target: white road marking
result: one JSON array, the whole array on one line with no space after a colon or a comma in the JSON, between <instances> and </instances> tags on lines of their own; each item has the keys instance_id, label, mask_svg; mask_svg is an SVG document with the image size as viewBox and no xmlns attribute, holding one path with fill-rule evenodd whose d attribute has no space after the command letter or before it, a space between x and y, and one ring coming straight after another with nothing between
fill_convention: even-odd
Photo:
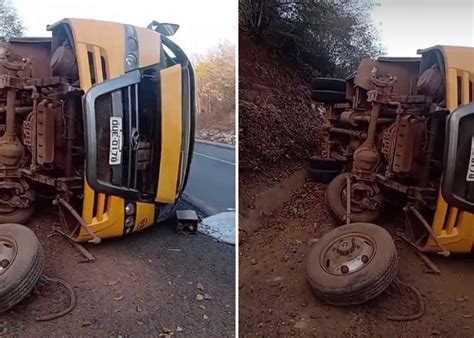
<instances>
[{"instance_id":1,"label":"white road marking","mask_svg":"<svg viewBox=\"0 0 474 338\"><path fill-rule=\"evenodd\" d=\"M218 161L235 166L235 163L224 160L214 157L200 153L194 152L195 155L197 155L208 158L214 160Z\"/></svg>"}]
</instances>

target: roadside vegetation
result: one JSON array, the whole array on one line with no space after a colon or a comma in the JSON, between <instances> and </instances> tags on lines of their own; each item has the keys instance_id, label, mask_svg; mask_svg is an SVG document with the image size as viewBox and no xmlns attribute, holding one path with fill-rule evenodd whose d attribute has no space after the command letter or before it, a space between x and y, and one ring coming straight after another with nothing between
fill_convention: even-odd
<instances>
[{"instance_id":1,"label":"roadside vegetation","mask_svg":"<svg viewBox=\"0 0 474 338\"><path fill-rule=\"evenodd\" d=\"M377 29L370 18L370 10L377 4L371 0L363 1L358 0L287 2L271 0L240 1L239 9L239 152L241 177L245 180L246 174L267 174L271 168L279 171L290 164L300 163L318 151L320 124L317 108L310 99L310 81L316 76L335 77L345 77L355 71L360 60L365 56L376 57L384 53Z\"/></svg>"},{"instance_id":2,"label":"roadside vegetation","mask_svg":"<svg viewBox=\"0 0 474 338\"><path fill-rule=\"evenodd\" d=\"M197 85L197 93L199 102L197 116L197 137L227 143L235 143L235 78L236 74L235 67L236 49L234 44L228 41L224 41L208 50L205 54L195 56L195 70Z\"/></svg>"},{"instance_id":3,"label":"roadside vegetation","mask_svg":"<svg viewBox=\"0 0 474 338\"><path fill-rule=\"evenodd\" d=\"M258 39L263 44L270 46L300 67L317 71L323 76L346 76L355 70L362 57L368 56L375 57L383 53L383 48L380 41L379 33L369 15L371 9L377 5L373 0L299 1L255 0L240 3L240 12L239 19L242 33Z\"/></svg>"},{"instance_id":4,"label":"roadside vegetation","mask_svg":"<svg viewBox=\"0 0 474 338\"><path fill-rule=\"evenodd\" d=\"M23 36L25 29L23 24L18 16L16 9L9 0L0 0L0 42L8 41L9 38L14 37Z\"/></svg>"}]
</instances>

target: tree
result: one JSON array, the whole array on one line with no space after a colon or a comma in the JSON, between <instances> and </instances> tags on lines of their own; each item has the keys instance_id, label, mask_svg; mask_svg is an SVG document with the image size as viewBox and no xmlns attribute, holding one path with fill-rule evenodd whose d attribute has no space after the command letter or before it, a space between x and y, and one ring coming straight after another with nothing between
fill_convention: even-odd
<instances>
[{"instance_id":1,"label":"tree","mask_svg":"<svg viewBox=\"0 0 474 338\"><path fill-rule=\"evenodd\" d=\"M196 61L195 71L197 83L197 91L199 100L198 127L209 127L222 130L234 131L235 121L235 51L235 45L227 41L225 41L208 50L207 54L195 57Z\"/></svg>"},{"instance_id":2,"label":"tree","mask_svg":"<svg viewBox=\"0 0 474 338\"><path fill-rule=\"evenodd\" d=\"M299 1L257 0L241 1L239 6L240 14L240 26L248 31L250 35L260 38L294 60L301 67L309 67L317 70L324 76L346 76L355 71L360 59L366 56L375 57L384 53L380 41L379 34L370 17L370 10L377 4L372 0Z\"/></svg>"},{"instance_id":3,"label":"tree","mask_svg":"<svg viewBox=\"0 0 474 338\"><path fill-rule=\"evenodd\" d=\"M21 21L18 16L17 12L9 0L0 0L0 40L6 41L12 37L22 36L25 29Z\"/></svg>"}]
</instances>

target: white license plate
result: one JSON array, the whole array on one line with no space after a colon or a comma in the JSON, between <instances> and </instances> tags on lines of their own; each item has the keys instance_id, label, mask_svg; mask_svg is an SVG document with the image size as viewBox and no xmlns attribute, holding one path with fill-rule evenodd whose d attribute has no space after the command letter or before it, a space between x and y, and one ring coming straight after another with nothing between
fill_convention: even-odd
<instances>
[{"instance_id":1,"label":"white license plate","mask_svg":"<svg viewBox=\"0 0 474 338\"><path fill-rule=\"evenodd\" d=\"M471 150L470 157L468 165L467 175L466 180L467 181L471 182L474 181L474 135L471 140Z\"/></svg>"},{"instance_id":2,"label":"white license plate","mask_svg":"<svg viewBox=\"0 0 474 338\"><path fill-rule=\"evenodd\" d=\"M109 161L109 165L117 165L121 164L122 152L122 117L110 117L110 142Z\"/></svg>"}]
</instances>

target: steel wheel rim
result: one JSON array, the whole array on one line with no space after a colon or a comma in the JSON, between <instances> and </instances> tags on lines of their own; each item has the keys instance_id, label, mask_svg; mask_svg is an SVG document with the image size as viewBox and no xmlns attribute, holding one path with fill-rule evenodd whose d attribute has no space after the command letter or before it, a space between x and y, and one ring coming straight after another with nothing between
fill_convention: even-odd
<instances>
[{"instance_id":1,"label":"steel wheel rim","mask_svg":"<svg viewBox=\"0 0 474 338\"><path fill-rule=\"evenodd\" d=\"M4 274L12 265L17 255L18 250L17 245L15 241L7 237L0 237L0 275Z\"/></svg>"},{"instance_id":2,"label":"steel wheel rim","mask_svg":"<svg viewBox=\"0 0 474 338\"><path fill-rule=\"evenodd\" d=\"M0 214L10 214L16 211L18 209L12 208L14 207L4 206L0 206Z\"/></svg>"},{"instance_id":3,"label":"steel wheel rim","mask_svg":"<svg viewBox=\"0 0 474 338\"><path fill-rule=\"evenodd\" d=\"M357 233L352 233L348 234L340 235L327 245L320 258L320 264L324 271L332 275L339 276L346 276L360 271L368 266L375 255L377 250L375 241L365 234Z\"/></svg>"},{"instance_id":4,"label":"steel wheel rim","mask_svg":"<svg viewBox=\"0 0 474 338\"><path fill-rule=\"evenodd\" d=\"M351 212L359 213L364 211L366 209L364 209L359 205L360 203L358 199L354 198L354 197L351 191ZM343 202L344 206L346 205L347 197L347 186L344 186L342 190L341 191L341 201Z\"/></svg>"}]
</instances>

